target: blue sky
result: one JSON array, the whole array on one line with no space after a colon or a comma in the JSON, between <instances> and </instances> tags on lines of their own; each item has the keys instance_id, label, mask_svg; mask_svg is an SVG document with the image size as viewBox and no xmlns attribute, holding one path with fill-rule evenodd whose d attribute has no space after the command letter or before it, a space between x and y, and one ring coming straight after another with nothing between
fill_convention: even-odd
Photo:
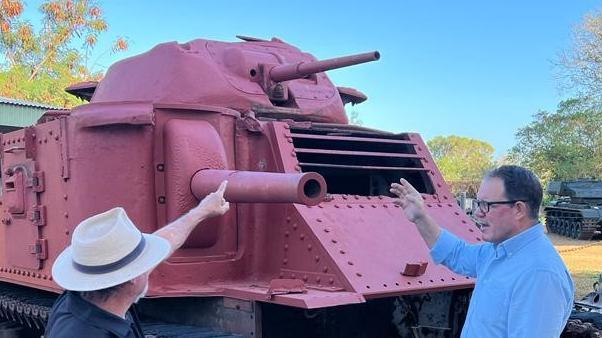
<instances>
[{"instance_id":1,"label":"blue sky","mask_svg":"<svg viewBox=\"0 0 602 338\"><path fill-rule=\"evenodd\" d=\"M265 38L278 37L319 58L327 58L373 50L381 51L381 61L328 72L335 85L357 88L369 96L369 101L351 108L358 111L365 126L395 132L419 132L425 140L440 135L456 135L476 138L493 144L499 157L516 143L514 135L517 129L528 124L537 110L554 110L563 96L554 77L554 62L561 51L570 47L572 31L585 14L602 9L600 1L581 0L431 1L287 1L251 1L115 0L99 1L110 27L103 36L91 59L96 70L103 69L116 60L143 52L162 42L171 41L185 42L197 38L234 41L237 34ZM127 52L114 55L107 53L109 41L119 36L127 36L131 46ZM34 11L41 1L27 1L28 12Z\"/></svg>"}]
</instances>

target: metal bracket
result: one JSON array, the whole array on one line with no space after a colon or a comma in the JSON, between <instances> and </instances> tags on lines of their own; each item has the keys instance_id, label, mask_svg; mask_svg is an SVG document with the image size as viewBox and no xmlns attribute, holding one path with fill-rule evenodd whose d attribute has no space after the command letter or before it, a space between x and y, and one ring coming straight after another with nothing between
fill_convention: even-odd
<instances>
[{"instance_id":1,"label":"metal bracket","mask_svg":"<svg viewBox=\"0 0 602 338\"><path fill-rule=\"evenodd\" d=\"M254 76L255 82L258 82L270 100L271 101L280 103L288 101L289 97L289 91L287 86L283 83L276 83L270 79L270 70L277 65L259 63L257 68L259 73L258 76Z\"/></svg>"},{"instance_id":2,"label":"metal bracket","mask_svg":"<svg viewBox=\"0 0 602 338\"><path fill-rule=\"evenodd\" d=\"M250 132L257 133L263 133L264 131L260 121L256 119L255 114L253 111L251 111L243 117L240 121L241 124L243 128Z\"/></svg>"},{"instance_id":3,"label":"metal bracket","mask_svg":"<svg viewBox=\"0 0 602 338\"><path fill-rule=\"evenodd\" d=\"M303 281L298 279L274 279L270 281L270 285L266 295L266 299L269 300L275 295L283 294L296 293L306 293L307 290Z\"/></svg>"},{"instance_id":4,"label":"metal bracket","mask_svg":"<svg viewBox=\"0 0 602 338\"><path fill-rule=\"evenodd\" d=\"M44 226L46 223L46 207L42 205L37 205L32 207L32 211L30 213L30 221L31 219L33 225L36 226Z\"/></svg>"},{"instance_id":5,"label":"metal bracket","mask_svg":"<svg viewBox=\"0 0 602 338\"><path fill-rule=\"evenodd\" d=\"M401 274L405 276L417 277L423 275L426 271L427 265L428 267L428 262L419 262L415 263L406 263L405 269L404 270Z\"/></svg>"},{"instance_id":6,"label":"metal bracket","mask_svg":"<svg viewBox=\"0 0 602 338\"><path fill-rule=\"evenodd\" d=\"M45 179L44 172L42 171L37 171L32 174L32 190L37 193L42 193L45 189Z\"/></svg>"},{"instance_id":7,"label":"metal bracket","mask_svg":"<svg viewBox=\"0 0 602 338\"><path fill-rule=\"evenodd\" d=\"M33 245L29 245L29 249L31 254L35 254L37 259L42 260L46 260L48 256L47 253L47 240L45 239L38 239Z\"/></svg>"}]
</instances>

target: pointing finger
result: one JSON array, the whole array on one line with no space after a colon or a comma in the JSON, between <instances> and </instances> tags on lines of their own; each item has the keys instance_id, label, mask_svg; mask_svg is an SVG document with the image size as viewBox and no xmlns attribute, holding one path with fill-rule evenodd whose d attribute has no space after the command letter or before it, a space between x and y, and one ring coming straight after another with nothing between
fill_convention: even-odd
<instances>
[{"instance_id":1,"label":"pointing finger","mask_svg":"<svg viewBox=\"0 0 602 338\"><path fill-rule=\"evenodd\" d=\"M218 189L216 191L220 196L224 196L225 192L228 182L227 180L224 180L220 185Z\"/></svg>"},{"instance_id":2,"label":"pointing finger","mask_svg":"<svg viewBox=\"0 0 602 338\"><path fill-rule=\"evenodd\" d=\"M420 194L408 181L402 178L401 180L400 178L400 184L406 189L406 193L416 194Z\"/></svg>"}]
</instances>

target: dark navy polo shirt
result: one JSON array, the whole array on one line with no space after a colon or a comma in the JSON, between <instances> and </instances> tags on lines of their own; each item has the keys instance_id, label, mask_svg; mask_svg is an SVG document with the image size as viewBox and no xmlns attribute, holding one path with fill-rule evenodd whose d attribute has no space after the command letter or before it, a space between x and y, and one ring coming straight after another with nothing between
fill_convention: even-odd
<instances>
[{"instance_id":1,"label":"dark navy polo shirt","mask_svg":"<svg viewBox=\"0 0 602 338\"><path fill-rule=\"evenodd\" d=\"M108 312L89 302L84 299L76 292L71 291L67 291L58 298L53 307L46 327L45 338L87 337L114 338L144 338L140 325L136 317L131 315L128 311L125 319Z\"/></svg>"}]
</instances>

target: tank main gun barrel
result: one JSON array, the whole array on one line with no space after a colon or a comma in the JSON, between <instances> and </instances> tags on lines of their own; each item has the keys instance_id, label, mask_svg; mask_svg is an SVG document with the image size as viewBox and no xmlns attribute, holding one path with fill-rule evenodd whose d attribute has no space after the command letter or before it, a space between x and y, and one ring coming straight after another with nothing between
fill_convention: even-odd
<instances>
[{"instance_id":1,"label":"tank main gun barrel","mask_svg":"<svg viewBox=\"0 0 602 338\"><path fill-rule=\"evenodd\" d=\"M270 71L269 74L270 79L275 82L279 82L302 78L312 74L349 66L378 60L381 57L378 51L371 52L324 60L308 62L302 62L291 64L286 64L273 67Z\"/></svg>"},{"instance_id":2,"label":"tank main gun barrel","mask_svg":"<svg viewBox=\"0 0 602 338\"><path fill-rule=\"evenodd\" d=\"M302 173L281 173L225 170L206 169L198 171L193 177L191 183L191 189L194 196L200 200L210 193L216 190L222 181L229 180L224 196L227 201L237 203L298 203L312 206L321 203L326 193L326 181L320 174L314 172Z\"/></svg>"}]
</instances>

